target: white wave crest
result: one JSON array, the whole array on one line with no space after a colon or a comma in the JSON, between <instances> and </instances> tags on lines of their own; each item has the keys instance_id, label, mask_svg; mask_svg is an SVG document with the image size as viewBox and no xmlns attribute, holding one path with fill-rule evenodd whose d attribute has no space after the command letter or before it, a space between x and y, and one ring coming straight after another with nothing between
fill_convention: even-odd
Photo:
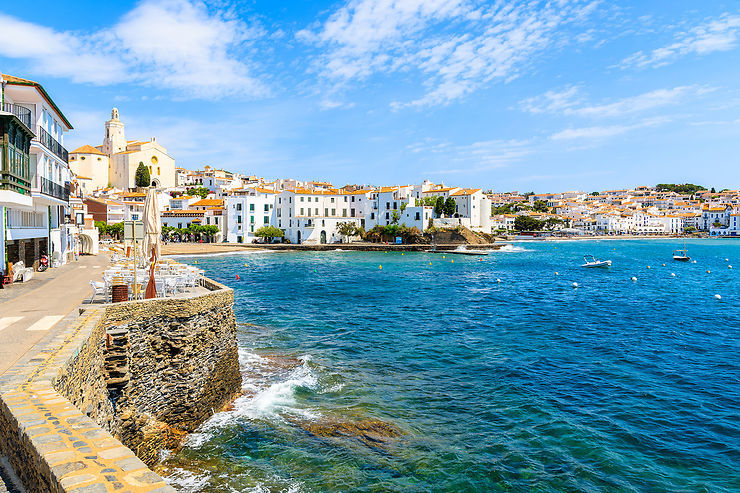
<instances>
[{"instance_id":1,"label":"white wave crest","mask_svg":"<svg viewBox=\"0 0 740 493\"><path fill-rule=\"evenodd\" d=\"M505 244L500 248L495 251L500 252L512 253L515 252L528 252L533 251L516 245L509 244Z\"/></svg>"},{"instance_id":2,"label":"white wave crest","mask_svg":"<svg viewBox=\"0 0 740 493\"><path fill-rule=\"evenodd\" d=\"M194 492L205 491L204 489L207 485L211 476L207 474L197 474L191 471L179 468L176 468L167 478L168 483L177 487L178 491L189 492Z\"/></svg>"}]
</instances>

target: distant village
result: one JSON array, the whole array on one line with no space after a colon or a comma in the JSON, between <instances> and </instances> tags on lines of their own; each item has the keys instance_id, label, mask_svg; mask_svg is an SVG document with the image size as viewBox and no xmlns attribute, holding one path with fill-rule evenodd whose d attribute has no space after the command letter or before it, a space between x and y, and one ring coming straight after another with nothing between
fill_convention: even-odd
<instances>
[{"instance_id":1,"label":"distant village","mask_svg":"<svg viewBox=\"0 0 740 493\"><path fill-rule=\"evenodd\" d=\"M695 233L721 237L740 236L740 192L731 190L707 190L700 186L671 184L594 192L575 191L541 194L511 192L503 193L427 181L406 185L354 184L339 187L322 180L304 181L288 178L271 179L233 172L208 164L197 170L182 169L158 139L134 140L127 138L124 121L114 107L108 120L101 123L102 143L89 143L69 152L64 148L64 135L74 127L39 82L3 74L0 125L2 166L0 170L0 213L5 219L0 230L0 257L5 259L3 266L20 261L36 266L44 254L57 266L79 254L96 252L101 233L120 235L122 221L142 218L146 188L157 188L165 239L242 243L268 240L311 244L334 243L360 239L380 240L390 237L406 237L441 230L466 230L481 235L672 235Z\"/></svg>"}]
</instances>

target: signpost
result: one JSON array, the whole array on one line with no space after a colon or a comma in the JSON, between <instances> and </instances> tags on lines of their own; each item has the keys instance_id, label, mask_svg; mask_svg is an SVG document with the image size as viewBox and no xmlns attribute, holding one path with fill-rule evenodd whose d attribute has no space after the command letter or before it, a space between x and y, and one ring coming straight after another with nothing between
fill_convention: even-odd
<instances>
[{"instance_id":1,"label":"signpost","mask_svg":"<svg viewBox=\"0 0 740 493\"><path fill-rule=\"evenodd\" d=\"M134 298L138 295L137 290L138 286L137 279L137 270L138 266L137 257L137 251L138 241L144 239L144 223L140 220L124 220L124 241L130 241L133 243L134 255L133 284Z\"/></svg>"}]
</instances>

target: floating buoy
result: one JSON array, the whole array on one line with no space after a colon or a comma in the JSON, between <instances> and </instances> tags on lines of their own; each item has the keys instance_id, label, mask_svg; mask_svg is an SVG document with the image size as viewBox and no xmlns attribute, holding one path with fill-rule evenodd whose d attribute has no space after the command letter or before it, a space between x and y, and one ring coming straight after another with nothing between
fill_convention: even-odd
<instances>
[{"instance_id":1,"label":"floating buoy","mask_svg":"<svg viewBox=\"0 0 740 493\"><path fill-rule=\"evenodd\" d=\"M497 278L497 283L501 283L502 282L500 278Z\"/></svg>"},{"instance_id":2,"label":"floating buoy","mask_svg":"<svg viewBox=\"0 0 740 493\"><path fill-rule=\"evenodd\" d=\"M577 282L573 282L572 285L573 288L578 288L578 284Z\"/></svg>"},{"instance_id":3,"label":"floating buoy","mask_svg":"<svg viewBox=\"0 0 740 493\"><path fill-rule=\"evenodd\" d=\"M663 262L662 266L665 267L665 264Z\"/></svg>"},{"instance_id":4,"label":"floating buoy","mask_svg":"<svg viewBox=\"0 0 740 493\"><path fill-rule=\"evenodd\" d=\"M733 268L732 265L728 265L728 268L731 269Z\"/></svg>"},{"instance_id":5,"label":"floating buoy","mask_svg":"<svg viewBox=\"0 0 740 493\"><path fill-rule=\"evenodd\" d=\"M694 264L695 264L698 262L695 260L691 262Z\"/></svg>"},{"instance_id":6,"label":"floating buoy","mask_svg":"<svg viewBox=\"0 0 740 493\"><path fill-rule=\"evenodd\" d=\"M236 278L237 281L238 279L239 281L240 277L237 273Z\"/></svg>"},{"instance_id":7,"label":"floating buoy","mask_svg":"<svg viewBox=\"0 0 740 493\"><path fill-rule=\"evenodd\" d=\"M556 271L555 274L556 276L560 274Z\"/></svg>"},{"instance_id":8,"label":"floating buoy","mask_svg":"<svg viewBox=\"0 0 740 493\"><path fill-rule=\"evenodd\" d=\"M445 257L447 256L443 255L443 259L447 258Z\"/></svg>"},{"instance_id":9,"label":"floating buoy","mask_svg":"<svg viewBox=\"0 0 740 493\"><path fill-rule=\"evenodd\" d=\"M712 272L709 270L707 270L706 273L709 274Z\"/></svg>"},{"instance_id":10,"label":"floating buoy","mask_svg":"<svg viewBox=\"0 0 740 493\"><path fill-rule=\"evenodd\" d=\"M379 269L382 269L382 265L379 265Z\"/></svg>"},{"instance_id":11,"label":"floating buoy","mask_svg":"<svg viewBox=\"0 0 740 493\"><path fill-rule=\"evenodd\" d=\"M723 299L722 298L720 294L716 294L714 295L715 299L719 300Z\"/></svg>"},{"instance_id":12,"label":"floating buoy","mask_svg":"<svg viewBox=\"0 0 740 493\"><path fill-rule=\"evenodd\" d=\"M196 260L195 263L196 264L199 262Z\"/></svg>"},{"instance_id":13,"label":"floating buoy","mask_svg":"<svg viewBox=\"0 0 740 493\"><path fill-rule=\"evenodd\" d=\"M432 264L431 260L429 263L430 267Z\"/></svg>"},{"instance_id":14,"label":"floating buoy","mask_svg":"<svg viewBox=\"0 0 740 493\"><path fill-rule=\"evenodd\" d=\"M404 254L402 251L401 255L403 256Z\"/></svg>"},{"instance_id":15,"label":"floating buoy","mask_svg":"<svg viewBox=\"0 0 740 493\"><path fill-rule=\"evenodd\" d=\"M452 258L451 263L454 263L454 259L453 260Z\"/></svg>"},{"instance_id":16,"label":"floating buoy","mask_svg":"<svg viewBox=\"0 0 740 493\"><path fill-rule=\"evenodd\" d=\"M729 262L729 259L727 258L726 257L725 261Z\"/></svg>"},{"instance_id":17,"label":"floating buoy","mask_svg":"<svg viewBox=\"0 0 740 493\"><path fill-rule=\"evenodd\" d=\"M246 268L248 266L246 262L244 265Z\"/></svg>"},{"instance_id":18,"label":"floating buoy","mask_svg":"<svg viewBox=\"0 0 740 493\"><path fill-rule=\"evenodd\" d=\"M636 280L638 279L634 276L630 278L632 279L631 280L634 282L638 281Z\"/></svg>"},{"instance_id":19,"label":"floating buoy","mask_svg":"<svg viewBox=\"0 0 740 493\"><path fill-rule=\"evenodd\" d=\"M676 274L675 273L671 273L671 277L676 277Z\"/></svg>"},{"instance_id":20,"label":"floating buoy","mask_svg":"<svg viewBox=\"0 0 740 493\"><path fill-rule=\"evenodd\" d=\"M647 269L651 269L651 266L649 265L648 264Z\"/></svg>"}]
</instances>

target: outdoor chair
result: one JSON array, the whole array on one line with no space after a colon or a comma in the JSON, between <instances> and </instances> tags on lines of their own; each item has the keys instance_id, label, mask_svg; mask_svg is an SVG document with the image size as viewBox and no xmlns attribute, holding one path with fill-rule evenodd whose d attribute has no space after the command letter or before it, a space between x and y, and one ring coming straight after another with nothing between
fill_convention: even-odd
<instances>
[{"instance_id":1,"label":"outdoor chair","mask_svg":"<svg viewBox=\"0 0 740 493\"><path fill-rule=\"evenodd\" d=\"M96 296L99 295L103 296L105 302L107 299L107 287L105 282L100 282L91 280L90 283L93 292L89 303L92 304L94 301Z\"/></svg>"}]
</instances>

